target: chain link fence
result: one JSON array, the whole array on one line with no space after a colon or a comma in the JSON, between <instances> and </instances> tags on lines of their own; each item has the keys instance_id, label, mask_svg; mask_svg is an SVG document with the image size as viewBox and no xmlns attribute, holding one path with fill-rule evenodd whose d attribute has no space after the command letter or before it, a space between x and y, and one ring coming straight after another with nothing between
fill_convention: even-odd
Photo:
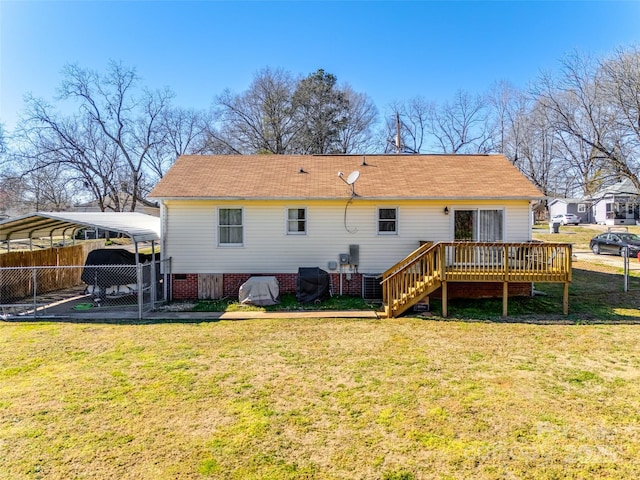
<instances>
[{"instance_id":1,"label":"chain link fence","mask_svg":"<svg viewBox=\"0 0 640 480\"><path fill-rule=\"evenodd\" d=\"M6 267L0 268L0 315L3 319L18 318L47 318L85 316L89 311L92 315L98 315L102 312L136 312L139 319L167 300L170 294L170 259L142 264L132 265L109 265Z\"/></svg>"}]
</instances>

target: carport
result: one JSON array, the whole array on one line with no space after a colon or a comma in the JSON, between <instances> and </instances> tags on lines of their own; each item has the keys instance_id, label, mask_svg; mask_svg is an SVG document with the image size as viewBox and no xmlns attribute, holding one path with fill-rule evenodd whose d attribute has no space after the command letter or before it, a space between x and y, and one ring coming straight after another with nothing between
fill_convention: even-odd
<instances>
[{"instance_id":1,"label":"carport","mask_svg":"<svg viewBox=\"0 0 640 480\"><path fill-rule=\"evenodd\" d=\"M5 242L8 251L12 240L29 240L30 249L33 249L33 238L49 238L52 248L54 244L54 237L62 236L64 240L68 235L73 240L77 231L84 228L98 229L120 233L130 238L135 247L136 256L138 252L138 243L143 242L151 242L153 248L160 237L161 227L160 218L136 212L37 212L6 220L0 222L0 242Z\"/></svg>"},{"instance_id":2,"label":"carport","mask_svg":"<svg viewBox=\"0 0 640 480\"><path fill-rule=\"evenodd\" d=\"M156 295L156 279L160 279L155 272L160 262L156 262L155 243L160 240L161 225L158 217L132 212L36 212L0 222L0 249L6 244L6 250L10 252L11 242L28 240L31 251L34 247L34 240L48 239L50 247L69 246L75 244L74 238L77 231L84 228L97 229L116 233L129 238L135 248L135 265L130 266L138 277L138 309L140 319L147 302L151 309L160 296L166 299L166 278L160 294ZM8 293L0 294L0 305L4 309L1 313L5 317L6 309L15 307L18 302L36 316L42 304L54 305L42 299L48 292L52 292L51 288L45 287L40 291L38 285L51 284L51 278L66 278L80 273L84 265L70 264L23 266L9 266L2 261L3 253L0 257L0 275L3 279L0 286L9 292L11 285L19 285L16 290L29 289L30 301L25 294L14 298L27 299L15 301ZM152 247L152 262L140 265L140 243L150 243ZM5 305L5 298L10 302Z\"/></svg>"}]
</instances>

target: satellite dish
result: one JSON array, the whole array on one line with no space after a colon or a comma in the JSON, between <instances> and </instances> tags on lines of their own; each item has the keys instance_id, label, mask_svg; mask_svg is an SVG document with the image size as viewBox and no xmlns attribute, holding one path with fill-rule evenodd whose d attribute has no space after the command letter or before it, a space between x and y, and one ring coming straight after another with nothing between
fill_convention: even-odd
<instances>
[{"instance_id":1,"label":"satellite dish","mask_svg":"<svg viewBox=\"0 0 640 480\"><path fill-rule=\"evenodd\" d=\"M352 171L347 178L346 183L349 185L353 185L358 179L360 175L360 172L358 171Z\"/></svg>"}]
</instances>

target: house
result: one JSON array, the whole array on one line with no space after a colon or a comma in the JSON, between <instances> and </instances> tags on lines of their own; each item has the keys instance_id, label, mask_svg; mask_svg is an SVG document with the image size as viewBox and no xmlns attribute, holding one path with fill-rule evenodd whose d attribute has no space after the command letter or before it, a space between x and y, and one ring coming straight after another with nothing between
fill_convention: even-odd
<instances>
[{"instance_id":1,"label":"house","mask_svg":"<svg viewBox=\"0 0 640 480\"><path fill-rule=\"evenodd\" d=\"M110 197L105 197L104 204L105 211L130 211L132 200L131 196L124 193L118 194L120 203L119 210L115 208L113 199ZM139 199L136 203L135 212L142 213L158 217L159 215L159 207L156 203L143 199ZM68 209L68 211L79 212L98 212L102 211L98 201L96 200L90 200L92 201L81 203L77 203Z\"/></svg>"},{"instance_id":2,"label":"house","mask_svg":"<svg viewBox=\"0 0 640 480\"><path fill-rule=\"evenodd\" d=\"M298 269L302 267L319 267L330 272L334 293L362 295L368 279L377 277L423 244L434 242L527 242L531 240L532 202L544 196L503 155L338 155L292 156L271 155L239 156L181 156L151 192L150 197L161 202L162 256L171 258L174 299L237 296L240 285L253 275L273 275L278 279L281 292L295 292ZM486 291L486 286L476 283L449 290L449 297ZM522 286L524 294L530 293L531 281Z\"/></svg>"},{"instance_id":3,"label":"house","mask_svg":"<svg viewBox=\"0 0 640 480\"><path fill-rule=\"evenodd\" d=\"M639 212L639 205L638 190L630 179L626 178L614 184L603 189L594 195L590 200L591 204L592 216L595 223L610 225L635 225L640 217Z\"/></svg>"},{"instance_id":4,"label":"house","mask_svg":"<svg viewBox=\"0 0 640 480\"><path fill-rule=\"evenodd\" d=\"M585 199L557 198L548 201L549 218L552 218L557 215L566 214L574 214L580 218L581 223L594 223L590 200Z\"/></svg>"}]
</instances>

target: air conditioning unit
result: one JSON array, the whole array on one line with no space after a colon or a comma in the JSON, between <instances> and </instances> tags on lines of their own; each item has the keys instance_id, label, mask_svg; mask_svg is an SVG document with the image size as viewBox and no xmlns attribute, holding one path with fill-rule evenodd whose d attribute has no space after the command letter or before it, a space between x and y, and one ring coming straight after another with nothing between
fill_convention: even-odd
<instances>
[{"instance_id":1,"label":"air conditioning unit","mask_svg":"<svg viewBox=\"0 0 640 480\"><path fill-rule=\"evenodd\" d=\"M383 297L382 292L382 286L380 283L382 279L381 274L362 274L362 295L365 300L382 300Z\"/></svg>"}]
</instances>

